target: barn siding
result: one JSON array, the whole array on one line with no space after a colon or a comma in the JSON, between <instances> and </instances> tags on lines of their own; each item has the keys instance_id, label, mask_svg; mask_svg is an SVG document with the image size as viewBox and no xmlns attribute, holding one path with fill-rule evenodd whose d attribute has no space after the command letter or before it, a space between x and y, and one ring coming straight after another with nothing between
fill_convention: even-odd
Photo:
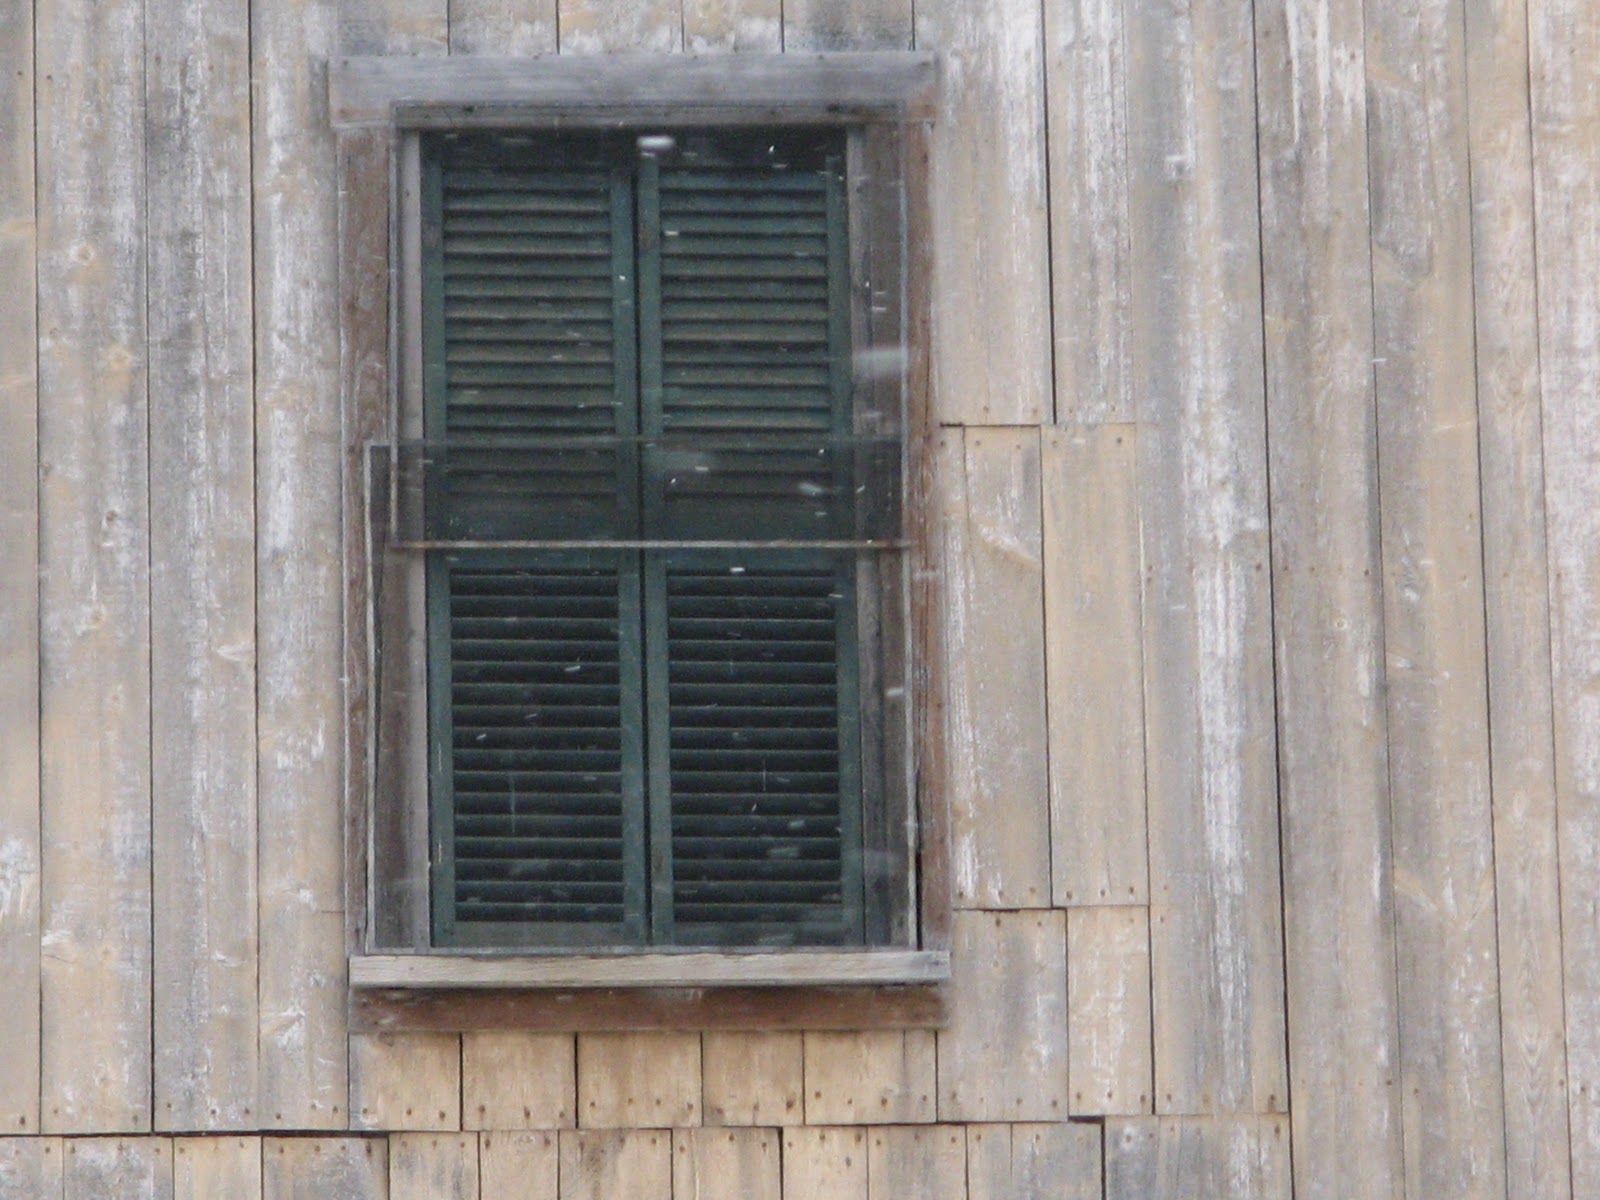
<instances>
[{"instance_id":1,"label":"barn siding","mask_svg":"<svg viewBox=\"0 0 1600 1200\"><path fill-rule=\"evenodd\" d=\"M0 1196L237 1197L966 1197L1582 1197L1600 1193L1600 114L1600 11L1578 0L884 0L237 0L0 1L0 972L8 1000L0 1056ZM340 311L388 303L359 265L383 246L339 181L338 156L383 156L378 139L337 141L326 120L330 55L917 48L944 53L944 102L933 137L933 336L955 897L949 1027L916 1031L355 1033L348 1028L346 919L364 887L343 856L342 794L364 767L347 749L346 641L340 396L381 373L382 346L340 345Z\"/></svg>"}]
</instances>

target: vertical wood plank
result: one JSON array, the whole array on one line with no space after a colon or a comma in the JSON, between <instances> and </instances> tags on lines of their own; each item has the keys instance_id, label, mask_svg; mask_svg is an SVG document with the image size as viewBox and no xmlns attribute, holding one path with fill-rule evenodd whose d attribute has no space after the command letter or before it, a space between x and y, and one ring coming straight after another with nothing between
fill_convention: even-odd
<instances>
[{"instance_id":1,"label":"vertical wood plank","mask_svg":"<svg viewBox=\"0 0 1600 1200\"><path fill-rule=\"evenodd\" d=\"M297 1138L265 1138L263 1145L263 1200L388 1200L387 1141L381 1138L333 1137L305 1137Z\"/></svg>"},{"instance_id":2,"label":"vertical wood plank","mask_svg":"<svg viewBox=\"0 0 1600 1200\"><path fill-rule=\"evenodd\" d=\"M938 1118L944 1121L1042 1121L1062 1119L1068 1111L1066 914L1058 910L997 913L957 912L954 928L949 1026L938 1033Z\"/></svg>"},{"instance_id":3,"label":"vertical wood plank","mask_svg":"<svg viewBox=\"0 0 1600 1200\"><path fill-rule=\"evenodd\" d=\"M5 446L4 470L0 472L0 545L7 547L8 568L0 574L0 972L15 999L7 1038L0 1039L0 1132L35 1133L40 1127L40 841L38 340L35 316L36 284L34 33L32 4L12 4L0 9L0 293L15 299L0 327L0 446Z\"/></svg>"},{"instance_id":4,"label":"vertical wood plank","mask_svg":"<svg viewBox=\"0 0 1600 1200\"><path fill-rule=\"evenodd\" d=\"M911 49L913 40L913 0L782 0L783 48L787 51L834 51Z\"/></svg>"},{"instance_id":5,"label":"vertical wood plank","mask_svg":"<svg viewBox=\"0 0 1600 1200\"><path fill-rule=\"evenodd\" d=\"M884 1123L924 1123L936 1120L936 1044L930 1030L854 1032L809 1032L804 1035L805 1122L816 1126Z\"/></svg>"},{"instance_id":6,"label":"vertical wood plank","mask_svg":"<svg viewBox=\"0 0 1600 1200\"><path fill-rule=\"evenodd\" d=\"M534 55L555 53L557 48L557 0L449 0L449 41L451 54Z\"/></svg>"},{"instance_id":7,"label":"vertical wood plank","mask_svg":"<svg viewBox=\"0 0 1600 1200\"><path fill-rule=\"evenodd\" d=\"M706 1129L680 1130L674 1133L672 1200L782 1200L781 1176L780 1131L773 1129Z\"/></svg>"},{"instance_id":8,"label":"vertical wood plank","mask_svg":"<svg viewBox=\"0 0 1600 1200\"><path fill-rule=\"evenodd\" d=\"M682 50L683 36L682 0L558 0L559 47L562 53L672 52Z\"/></svg>"},{"instance_id":9,"label":"vertical wood plank","mask_svg":"<svg viewBox=\"0 0 1600 1200\"><path fill-rule=\"evenodd\" d=\"M15 1197L19 1200L62 1200L64 1144L61 1138L30 1135L0 1138L0 1196Z\"/></svg>"},{"instance_id":10,"label":"vertical wood plank","mask_svg":"<svg viewBox=\"0 0 1600 1200\"><path fill-rule=\"evenodd\" d=\"M1471 226L1463 8L1459 2L1409 2L1365 7L1369 137L1388 732L1395 894L1404 1158L1408 1195L1504 1196L1504 1129L1498 998L1476 397Z\"/></svg>"},{"instance_id":11,"label":"vertical wood plank","mask_svg":"<svg viewBox=\"0 0 1600 1200\"><path fill-rule=\"evenodd\" d=\"M462 1035L462 1099L464 1128L509 1130L571 1127L575 1122L576 1100L576 1055L574 1039L571 1035L498 1032L469 1032Z\"/></svg>"},{"instance_id":12,"label":"vertical wood plank","mask_svg":"<svg viewBox=\"0 0 1600 1200\"><path fill-rule=\"evenodd\" d=\"M426 1133L393 1134L389 1139L389 1200L479 1200L478 1137L474 1134L445 1135Z\"/></svg>"},{"instance_id":13,"label":"vertical wood plank","mask_svg":"<svg viewBox=\"0 0 1600 1200\"><path fill-rule=\"evenodd\" d=\"M1390 1196L1400 1188L1400 1126L1388 767L1383 689L1376 413L1374 394L1363 34L1359 10L1351 5L1274 2L1257 7L1265 335L1282 836L1286 901L1287 997L1297 1192L1307 1197Z\"/></svg>"},{"instance_id":14,"label":"vertical wood plank","mask_svg":"<svg viewBox=\"0 0 1600 1200\"><path fill-rule=\"evenodd\" d=\"M943 519L945 586L944 631L948 686L946 716L955 907L1017 908L1045 905L1050 895L1049 844L1039 833L1048 828L1047 728L1044 669L1039 438L1035 431L941 429L938 452Z\"/></svg>"},{"instance_id":15,"label":"vertical wood plank","mask_svg":"<svg viewBox=\"0 0 1600 1200\"><path fill-rule=\"evenodd\" d=\"M684 48L690 52L735 51L778 52L782 47L782 0L682 0Z\"/></svg>"},{"instance_id":16,"label":"vertical wood plank","mask_svg":"<svg viewBox=\"0 0 1600 1200\"><path fill-rule=\"evenodd\" d=\"M110 1196L122 1200L174 1200L174 1182L171 1141L165 1138L127 1137L123 1138L80 1138L66 1140L63 1173L63 1194L66 1200L107 1200Z\"/></svg>"},{"instance_id":17,"label":"vertical wood plank","mask_svg":"<svg viewBox=\"0 0 1600 1200\"><path fill-rule=\"evenodd\" d=\"M1050 1124L967 1125L967 1194L970 1200L1102 1200L1101 1137L1098 1125L1054 1123Z\"/></svg>"},{"instance_id":18,"label":"vertical wood plank","mask_svg":"<svg viewBox=\"0 0 1600 1200\"><path fill-rule=\"evenodd\" d=\"M352 1128L380 1131L436 1131L461 1129L461 1036L439 1033L352 1035L349 1040L350 1106Z\"/></svg>"},{"instance_id":19,"label":"vertical wood plank","mask_svg":"<svg viewBox=\"0 0 1600 1200\"><path fill-rule=\"evenodd\" d=\"M1140 508L1145 567L1146 755L1158 1111L1269 1111L1283 1108L1286 1095L1264 430L1251 29L1249 9L1223 0L1165 1L1126 8L1131 251L1130 361L1140 382Z\"/></svg>"},{"instance_id":20,"label":"vertical wood plank","mask_svg":"<svg viewBox=\"0 0 1600 1200\"><path fill-rule=\"evenodd\" d=\"M263 1146L261 1138L253 1137L179 1138L174 1141L174 1200L255 1200L262 1195Z\"/></svg>"},{"instance_id":21,"label":"vertical wood plank","mask_svg":"<svg viewBox=\"0 0 1600 1200\"><path fill-rule=\"evenodd\" d=\"M246 0L194 5L185 0L151 0L146 4L148 144L150 387L159 400L150 410L151 643L155 1121L159 1128L189 1130L254 1128L258 1089L254 511L249 20Z\"/></svg>"},{"instance_id":22,"label":"vertical wood plank","mask_svg":"<svg viewBox=\"0 0 1600 1200\"><path fill-rule=\"evenodd\" d=\"M803 1041L800 1033L705 1032L702 1036L703 1099L705 1120L708 1125L756 1125L779 1126L798 1124L803 1120Z\"/></svg>"},{"instance_id":23,"label":"vertical wood plank","mask_svg":"<svg viewBox=\"0 0 1600 1200\"><path fill-rule=\"evenodd\" d=\"M691 1033L600 1033L579 1035L577 1065L578 1123L585 1128L649 1128L699 1125L700 1121L701 1072L699 1035Z\"/></svg>"},{"instance_id":24,"label":"vertical wood plank","mask_svg":"<svg viewBox=\"0 0 1600 1200\"><path fill-rule=\"evenodd\" d=\"M337 37L341 53L348 55L436 55L448 51L448 0L339 0L337 10Z\"/></svg>"},{"instance_id":25,"label":"vertical wood plank","mask_svg":"<svg viewBox=\"0 0 1600 1200\"><path fill-rule=\"evenodd\" d=\"M671 1134L664 1130L562 1132L560 1136L560 1200L616 1200L619 1196L634 1200L672 1200Z\"/></svg>"},{"instance_id":26,"label":"vertical wood plank","mask_svg":"<svg viewBox=\"0 0 1600 1200\"><path fill-rule=\"evenodd\" d=\"M867 1200L868 1160L865 1131L861 1129L838 1129L809 1126L785 1130L783 1136L783 1195L786 1200Z\"/></svg>"},{"instance_id":27,"label":"vertical wood plank","mask_svg":"<svg viewBox=\"0 0 1600 1200\"><path fill-rule=\"evenodd\" d=\"M144 157L143 12L139 0L114 0L100 5L46 6L37 12L36 82L39 228L41 731L43 959L41 979L43 1128L63 1132L140 1131L151 1125L149 560Z\"/></svg>"},{"instance_id":28,"label":"vertical wood plank","mask_svg":"<svg viewBox=\"0 0 1600 1200\"><path fill-rule=\"evenodd\" d=\"M870 1131L868 1139L868 1195L871 1200L897 1200L901 1197L916 1197L920 1200L966 1200L966 1135L961 1126L880 1126Z\"/></svg>"},{"instance_id":29,"label":"vertical wood plank","mask_svg":"<svg viewBox=\"0 0 1600 1200\"><path fill-rule=\"evenodd\" d=\"M1043 434L1043 554L1049 736L1050 824L1052 895L1055 905L1141 903L1148 899L1148 853L1145 811L1144 669L1140 612L1141 563L1138 519L1135 426L1118 424L1046 430Z\"/></svg>"},{"instance_id":30,"label":"vertical wood plank","mask_svg":"<svg viewBox=\"0 0 1600 1200\"><path fill-rule=\"evenodd\" d=\"M1151 1112L1153 1081L1148 910L1141 907L1076 908L1067 912L1068 1052L1070 1101L1073 1114L1134 1114Z\"/></svg>"},{"instance_id":31,"label":"vertical wood plank","mask_svg":"<svg viewBox=\"0 0 1600 1200\"><path fill-rule=\"evenodd\" d=\"M941 111L934 126L932 216L938 253L934 260L934 396L939 419L951 423L1028 425L1051 419L1049 238L1046 187L1042 14L1038 0L919 0L914 6L916 46L942 53Z\"/></svg>"},{"instance_id":32,"label":"vertical wood plank","mask_svg":"<svg viewBox=\"0 0 1600 1200\"><path fill-rule=\"evenodd\" d=\"M480 1200L558 1200L558 1136L551 1132L527 1133L503 1132L481 1133L479 1141Z\"/></svg>"},{"instance_id":33,"label":"vertical wood plank","mask_svg":"<svg viewBox=\"0 0 1600 1200\"><path fill-rule=\"evenodd\" d=\"M1541 410L1527 2L1523 0L1470 0L1466 5L1468 113L1488 674L1490 755L1508 1195L1566 1195L1572 1192L1561 958L1561 911L1550 648L1551 627Z\"/></svg>"},{"instance_id":34,"label":"vertical wood plank","mask_svg":"<svg viewBox=\"0 0 1600 1200\"><path fill-rule=\"evenodd\" d=\"M1290 1200L1291 1192L1287 1119L1274 1117L1144 1118L1108 1121L1105 1128L1105 1200L1176 1200L1196 1196L1227 1197L1231 1200Z\"/></svg>"},{"instance_id":35,"label":"vertical wood plank","mask_svg":"<svg viewBox=\"0 0 1600 1200\"><path fill-rule=\"evenodd\" d=\"M1600 412L1593 400L1600 392L1600 298L1592 284L1600 269L1600 127L1600 11L1580 0L1529 0L1540 372L1551 609L1552 660L1568 1091L1573 1195L1600 1194L1600 556Z\"/></svg>"},{"instance_id":36,"label":"vertical wood plank","mask_svg":"<svg viewBox=\"0 0 1600 1200\"><path fill-rule=\"evenodd\" d=\"M1130 299L1125 53L1123 0L1048 0L1044 12L1056 420L1063 422L1130 421L1134 412L1128 356L1127 310Z\"/></svg>"}]
</instances>

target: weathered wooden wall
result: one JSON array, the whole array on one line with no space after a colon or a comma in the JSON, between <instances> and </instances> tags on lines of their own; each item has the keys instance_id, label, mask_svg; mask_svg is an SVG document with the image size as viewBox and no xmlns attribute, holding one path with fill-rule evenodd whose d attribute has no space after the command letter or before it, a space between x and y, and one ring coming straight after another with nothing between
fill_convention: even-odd
<instances>
[{"instance_id":1,"label":"weathered wooden wall","mask_svg":"<svg viewBox=\"0 0 1600 1200\"><path fill-rule=\"evenodd\" d=\"M882 1200L902 1198L1520 1198L1600 1196L1600 7L1578 0L788 0L0 0L0 985L0 1196ZM954 864L950 1022L943 1030L350 1033L345 972L343 612L341 372L378 347L340 347L340 311L362 244L338 238L337 144L325 111L328 56L915 48L942 53L945 99L932 139L933 336Z\"/></svg>"}]
</instances>

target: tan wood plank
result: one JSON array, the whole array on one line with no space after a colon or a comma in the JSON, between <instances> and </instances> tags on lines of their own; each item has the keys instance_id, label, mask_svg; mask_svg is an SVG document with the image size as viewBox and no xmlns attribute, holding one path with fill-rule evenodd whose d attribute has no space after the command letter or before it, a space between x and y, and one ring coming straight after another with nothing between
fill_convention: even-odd
<instances>
[{"instance_id":1,"label":"tan wood plank","mask_svg":"<svg viewBox=\"0 0 1600 1200\"><path fill-rule=\"evenodd\" d=\"M1505 1194L1504 1130L1495 919L1473 309L1473 261L1463 6L1452 1L1406 10L1369 3L1365 28L1369 102L1375 338L1387 704L1395 892L1402 1130L1407 1194L1482 1197Z\"/></svg>"},{"instance_id":2,"label":"tan wood plank","mask_svg":"<svg viewBox=\"0 0 1600 1200\"><path fill-rule=\"evenodd\" d=\"M673 1134L673 1200L781 1200L780 1140L781 1131L774 1129L706 1129L679 1130Z\"/></svg>"},{"instance_id":3,"label":"tan wood plank","mask_svg":"<svg viewBox=\"0 0 1600 1200\"><path fill-rule=\"evenodd\" d=\"M1469 146L1471 177L1479 432L1488 667L1490 751L1508 1196L1563 1195L1572 1193L1561 953L1561 908L1550 648L1551 620L1539 360L1527 0L1485 0L1466 4Z\"/></svg>"},{"instance_id":4,"label":"tan wood plank","mask_svg":"<svg viewBox=\"0 0 1600 1200\"><path fill-rule=\"evenodd\" d=\"M867 1132L861 1128L849 1129L808 1126L783 1130L783 1195L786 1200L867 1200L868 1170Z\"/></svg>"},{"instance_id":5,"label":"tan wood plank","mask_svg":"<svg viewBox=\"0 0 1600 1200\"><path fill-rule=\"evenodd\" d=\"M1048 132L1050 223L1056 419L1064 423L1132 420L1134 412L1126 314L1130 300L1125 32L1122 0L1059 0L1043 4Z\"/></svg>"},{"instance_id":6,"label":"tan wood plank","mask_svg":"<svg viewBox=\"0 0 1600 1200\"><path fill-rule=\"evenodd\" d=\"M649 1128L699 1125L700 1121L701 1087L700 1038L694 1033L597 1033L578 1036L577 1073L578 1123L585 1128Z\"/></svg>"},{"instance_id":7,"label":"tan wood plank","mask_svg":"<svg viewBox=\"0 0 1600 1200\"><path fill-rule=\"evenodd\" d=\"M953 885L955 907L1013 908L1043 906L1049 899L1048 797L1039 438L1034 430L948 429L939 431L939 468L944 542L948 757Z\"/></svg>"},{"instance_id":8,"label":"tan wood plank","mask_svg":"<svg viewBox=\"0 0 1600 1200\"><path fill-rule=\"evenodd\" d=\"M671 52L681 50L683 37L682 0L558 0L559 49L562 53Z\"/></svg>"},{"instance_id":9,"label":"tan wood plank","mask_svg":"<svg viewBox=\"0 0 1600 1200\"><path fill-rule=\"evenodd\" d=\"M151 392L161 399L150 412L151 640L155 1124L161 1129L254 1129L258 1089L254 507L249 10L245 0L194 5L186 0L159 0L146 4L146 100L152 130L147 149L149 370Z\"/></svg>"},{"instance_id":10,"label":"tan wood plank","mask_svg":"<svg viewBox=\"0 0 1600 1200\"><path fill-rule=\"evenodd\" d=\"M0 1195L25 1200L62 1200L64 1144L60 1138L30 1135L0 1138Z\"/></svg>"},{"instance_id":11,"label":"tan wood plank","mask_svg":"<svg viewBox=\"0 0 1600 1200\"><path fill-rule=\"evenodd\" d=\"M1600 11L1581 0L1529 0L1528 11L1536 229L1539 351L1551 618L1553 704L1572 1195L1600 1194L1600 922L1596 918L1596 898L1600 896L1600 579L1595 566L1600 537L1600 467L1593 450L1600 442L1600 357L1593 336L1600 323L1600 299L1593 285L1600 263L1600 120L1592 99L1600 82Z\"/></svg>"},{"instance_id":12,"label":"tan wood plank","mask_svg":"<svg viewBox=\"0 0 1600 1200\"><path fill-rule=\"evenodd\" d=\"M966 1134L960 1126L896 1126L873 1128L868 1134L868 1196L873 1200L896 1200L901 1197L916 1197L920 1200L966 1200Z\"/></svg>"},{"instance_id":13,"label":"tan wood plank","mask_svg":"<svg viewBox=\"0 0 1600 1200\"><path fill-rule=\"evenodd\" d=\"M42 1055L43 1129L62 1132L140 1131L151 1124L149 561L144 156L143 11L137 0L96 5L47 6L36 12L39 381L42 830Z\"/></svg>"},{"instance_id":14,"label":"tan wood plank","mask_svg":"<svg viewBox=\"0 0 1600 1200\"><path fill-rule=\"evenodd\" d=\"M474 1134L409 1133L392 1135L389 1139L389 1200L479 1200L479 1137Z\"/></svg>"},{"instance_id":15,"label":"tan wood plank","mask_svg":"<svg viewBox=\"0 0 1600 1200\"><path fill-rule=\"evenodd\" d=\"M933 1122L936 1118L936 1043L931 1030L860 1032L809 1032L804 1035L804 1120L811 1125L834 1125Z\"/></svg>"},{"instance_id":16,"label":"tan wood plank","mask_svg":"<svg viewBox=\"0 0 1600 1200\"><path fill-rule=\"evenodd\" d=\"M434 1033L352 1035L349 1040L351 1128L381 1131L436 1131L461 1129L461 1038L455 1034Z\"/></svg>"},{"instance_id":17,"label":"tan wood plank","mask_svg":"<svg viewBox=\"0 0 1600 1200\"><path fill-rule=\"evenodd\" d=\"M255 1200L263 1194L263 1146L261 1137L192 1137L174 1139L174 1200L220 1200L226 1198L241 1200Z\"/></svg>"},{"instance_id":18,"label":"tan wood plank","mask_svg":"<svg viewBox=\"0 0 1600 1200\"><path fill-rule=\"evenodd\" d=\"M263 1200L388 1200L387 1140L382 1138L338 1137L302 1137L294 1138L266 1138L263 1142Z\"/></svg>"},{"instance_id":19,"label":"tan wood plank","mask_svg":"<svg viewBox=\"0 0 1600 1200\"><path fill-rule=\"evenodd\" d=\"M1048 704L1052 896L1055 905L1143 903L1148 897L1148 853L1145 814L1144 670L1140 610L1141 573L1135 425L1119 424L1050 429L1042 434L1044 598Z\"/></svg>"},{"instance_id":20,"label":"tan wood plank","mask_svg":"<svg viewBox=\"0 0 1600 1200\"><path fill-rule=\"evenodd\" d=\"M1039 910L1001 913L957 912L954 930L951 1023L938 1034L938 1118L945 1121L1046 1121L1064 1118L1068 1111L1068 1052L1066 912Z\"/></svg>"},{"instance_id":21,"label":"tan wood plank","mask_svg":"<svg viewBox=\"0 0 1600 1200\"><path fill-rule=\"evenodd\" d=\"M1389 793L1383 688L1376 421L1372 368L1372 313L1362 21L1351 5L1271 3L1257 11L1267 381L1283 850L1286 892L1287 995L1297 1192L1315 1197L1390 1196L1400 1188L1400 1125L1392 883L1376 866L1389 858Z\"/></svg>"},{"instance_id":22,"label":"tan wood plank","mask_svg":"<svg viewBox=\"0 0 1600 1200\"><path fill-rule=\"evenodd\" d=\"M802 1034L791 1032L707 1032L702 1035L702 1061L704 1117L707 1125L749 1125L782 1126L798 1124L803 1120L804 1058Z\"/></svg>"},{"instance_id":23,"label":"tan wood plank","mask_svg":"<svg viewBox=\"0 0 1600 1200\"><path fill-rule=\"evenodd\" d=\"M889 49L910 49L913 43L913 0L782 0L783 48L789 52L806 51L816 52Z\"/></svg>"},{"instance_id":24,"label":"tan wood plank","mask_svg":"<svg viewBox=\"0 0 1600 1200\"><path fill-rule=\"evenodd\" d=\"M0 574L0 972L15 999L8 1036L0 1040L0 1129L12 1134L38 1131L40 1123L40 825L38 381L36 303L35 138L33 5L13 4L0 9L0 293L14 299L0 328L0 440L6 450L0 478L0 545L7 547L8 568Z\"/></svg>"},{"instance_id":25,"label":"tan wood plank","mask_svg":"<svg viewBox=\"0 0 1600 1200\"><path fill-rule=\"evenodd\" d=\"M576 1098L576 1048L572 1035L500 1031L466 1033L462 1039L462 1079L464 1128L510 1130L570 1127L575 1124Z\"/></svg>"},{"instance_id":26,"label":"tan wood plank","mask_svg":"<svg viewBox=\"0 0 1600 1200\"><path fill-rule=\"evenodd\" d=\"M775 52L782 49L782 0L682 0L684 49L696 53L718 51L760 51Z\"/></svg>"},{"instance_id":27,"label":"tan wood plank","mask_svg":"<svg viewBox=\"0 0 1600 1200\"><path fill-rule=\"evenodd\" d=\"M671 1133L665 1130L568 1131L560 1134L560 1200L612 1200L623 1196L633 1200L672 1200Z\"/></svg>"},{"instance_id":28,"label":"tan wood plank","mask_svg":"<svg viewBox=\"0 0 1600 1200\"><path fill-rule=\"evenodd\" d=\"M1175 1200L1196 1196L1227 1197L1231 1200L1289 1200L1291 1194L1288 1120L1281 1117L1148 1117L1107 1120L1105 1127L1105 1200Z\"/></svg>"},{"instance_id":29,"label":"tan wood plank","mask_svg":"<svg viewBox=\"0 0 1600 1200\"><path fill-rule=\"evenodd\" d=\"M1101 1134L1094 1124L1045 1124L984 1124L967 1126L967 1197L975 1200L1101 1200Z\"/></svg>"},{"instance_id":30,"label":"tan wood plank","mask_svg":"<svg viewBox=\"0 0 1600 1200\"><path fill-rule=\"evenodd\" d=\"M518 55L555 54L557 47L557 0L449 0L449 41L451 54Z\"/></svg>"},{"instance_id":31,"label":"tan wood plank","mask_svg":"<svg viewBox=\"0 0 1600 1200\"><path fill-rule=\"evenodd\" d=\"M68 1200L174 1200L174 1183L172 1142L165 1138L141 1137L70 1138L64 1143L63 1196Z\"/></svg>"},{"instance_id":32,"label":"tan wood plank","mask_svg":"<svg viewBox=\"0 0 1600 1200\"><path fill-rule=\"evenodd\" d=\"M1144 548L1147 775L1157 1111L1269 1111L1283 1108L1286 1096L1260 306L1250 13L1236 4L1207 0L1183 7L1140 5L1126 7L1131 255L1130 359L1139 382L1140 516Z\"/></svg>"},{"instance_id":33,"label":"tan wood plank","mask_svg":"<svg viewBox=\"0 0 1600 1200\"><path fill-rule=\"evenodd\" d=\"M940 421L976 424L1034 424L1051 419L1049 238L1047 201L1042 17L1038 0L919 0L914 6L916 46L944 54L940 114L933 127L933 235L940 252L934 257L934 393Z\"/></svg>"},{"instance_id":34,"label":"tan wood plank","mask_svg":"<svg viewBox=\"0 0 1600 1200\"><path fill-rule=\"evenodd\" d=\"M1069 909L1067 916L1068 1018L1068 1051L1070 1106L1073 1114L1138 1114L1152 1111L1153 1069L1151 1054L1151 1008L1148 909L1141 907Z\"/></svg>"},{"instance_id":35,"label":"tan wood plank","mask_svg":"<svg viewBox=\"0 0 1600 1200\"><path fill-rule=\"evenodd\" d=\"M552 1132L518 1132L499 1131L482 1133L479 1138L480 1200L558 1200L558 1136Z\"/></svg>"}]
</instances>

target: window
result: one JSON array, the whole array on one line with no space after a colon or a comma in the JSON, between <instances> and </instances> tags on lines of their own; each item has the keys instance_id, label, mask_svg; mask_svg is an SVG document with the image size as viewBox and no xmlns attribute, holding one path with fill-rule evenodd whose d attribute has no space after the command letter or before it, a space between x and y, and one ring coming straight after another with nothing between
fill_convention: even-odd
<instances>
[{"instance_id":1,"label":"window","mask_svg":"<svg viewBox=\"0 0 1600 1200\"><path fill-rule=\"evenodd\" d=\"M369 951L569 954L715 949L720 952L926 949L917 788L917 565L921 548L902 496L920 465L908 351L904 96L894 117L836 102L777 114L735 104L655 105L554 119L453 101L405 113L390 94L394 346L386 432L370 449L367 477L373 682ZM342 86L357 96L372 79L344 63Z\"/></svg>"}]
</instances>

